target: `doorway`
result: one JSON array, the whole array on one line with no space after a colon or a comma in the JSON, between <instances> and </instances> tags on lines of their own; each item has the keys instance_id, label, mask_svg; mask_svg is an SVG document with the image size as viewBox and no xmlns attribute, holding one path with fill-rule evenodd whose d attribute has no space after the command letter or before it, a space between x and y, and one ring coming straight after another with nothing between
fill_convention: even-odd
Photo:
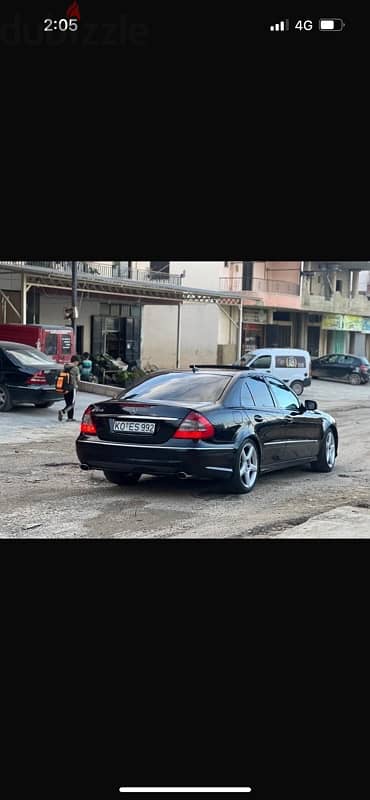
<instances>
[{"instance_id":1,"label":"doorway","mask_svg":"<svg viewBox=\"0 0 370 800\"><path fill-rule=\"evenodd\" d=\"M320 326L308 326L307 331L307 349L312 357L319 357L320 339Z\"/></svg>"},{"instance_id":2,"label":"doorway","mask_svg":"<svg viewBox=\"0 0 370 800\"><path fill-rule=\"evenodd\" d=\"M284 347L291 348L291 325L290 324L286 325L266 325L266 347Z\"/></svg>"},{"instance_id":3,"label":"doorway","mask_svg":"<svg viewBox=\"0 0 370 800\"><path fill-rule=\"evenodd\" d=\"M84 326L80 325L78 325L76 331L76 353L80 355L82 355L84 351Z\"/></svg>"}]
</instances>

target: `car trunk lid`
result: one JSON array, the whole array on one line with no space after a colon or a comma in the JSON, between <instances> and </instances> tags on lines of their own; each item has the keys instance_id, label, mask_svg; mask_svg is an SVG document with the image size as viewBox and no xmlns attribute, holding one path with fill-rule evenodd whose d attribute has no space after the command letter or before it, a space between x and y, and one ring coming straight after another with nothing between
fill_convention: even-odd
<instances>
[{"instance_id":1,"label":"car trunk lid","mask_svg":"<svg viewBox=\"0 0 370 800\"><path fill-rule=\"evenodd\" d=\"M91 413L96 427L98 437L102 440L142 444L162 444L172 438L188 414L199 409L202 404L197 404L195 408L168 401L139 402L119 400L96 405Z\"/></svg>"}]
</instances>

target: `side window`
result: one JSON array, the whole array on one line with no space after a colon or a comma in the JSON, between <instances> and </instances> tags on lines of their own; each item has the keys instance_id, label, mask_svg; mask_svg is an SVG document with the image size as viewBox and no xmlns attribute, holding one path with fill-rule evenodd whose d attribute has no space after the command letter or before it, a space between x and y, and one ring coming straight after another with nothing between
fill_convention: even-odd
<instances>
[{"instance_id":1,"label":"side window","mask_svg":"<svg viewBox=\"0 0 370 800\"><path fill-rule=\"evenodd\" d=\"M242 407L247 408L255 405L252 395L247 382L243 382L242 386L241 395L241 403Z\"/></svg>"},{"instance_id":2,"label":"side window","mask_svg":"<svg viewBox=\"0 0 370 800\"><path fill-rule=\"evenodd\" d=\"M300 403L296 396L292 392L289 388L275 382L269 381L271 389L275 399L277 407L284 410L300 410Z\"/></svg>"},{"instance_id":3,"label":"side window","mask_svg":"<svg viewBox=\"0 0 370 800\"><path fill-rule=\"evenodd\" d=\"M272 362L271 356L260 356L255 360L251 366L251 369L257 369L255 370L264 369L270 369L271 367L271 360Z\"/></svg>"},{"instance_id":4,"label":"side window","mask_svg":"<svg viewBox=\"0 0 370 800\"><path fill-rule=\"evenodd\" d=\"M48 355L53 355L57 354L57 334L47 333L45 339L45 354Z\"/></svg>"},{"instance_id":5,"label":"side window","mask_svg":"<svg viewBox=\"0 0 370 800\"><path fill-rule=\"evenodd\" d=\"M288 369L290 368L295 369L300 368L306 369L306 361L305 357L287 356L281 356L276 358L276 368L283 368Z\"/></svg>"},{"instance_id":6,"label":"side window","mask_svg":"<svg viewBox=\"0 0 370 800\"><path fill-rule=\"evenodd\" d=\"M334 364L338 362L338 356L336 355L332 355L327 359L327 363L332 364Z\"/></svg>"},{"instance_id":7,"label":"side window","mask_svg":"<svg viewBox=\"0 0 370 800\"><path fill-rule=\"evenodd\" d=\"M266 384L263 379L257 377L249 379L247 383L252 395L256 407L261 408L274 408L274 404L272 396Z\"/></svg>"}]
</instances>

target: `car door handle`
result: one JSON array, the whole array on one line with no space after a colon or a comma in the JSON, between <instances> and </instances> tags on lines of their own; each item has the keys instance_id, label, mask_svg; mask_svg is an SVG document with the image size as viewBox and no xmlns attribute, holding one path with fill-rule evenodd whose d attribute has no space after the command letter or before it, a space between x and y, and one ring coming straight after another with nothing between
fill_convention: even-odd
<instances>
[{"instance_id":1,"label":"car door handle","mask_svg":"<svg viewBox=\"0 0 370 800\"><path fill-rule=\"evenodd\" d=\"M264 418L263 417L259 415L255 415L254 418L255 421L258 422L263 422L264 420Z\"/></svg>"}]
</instances>

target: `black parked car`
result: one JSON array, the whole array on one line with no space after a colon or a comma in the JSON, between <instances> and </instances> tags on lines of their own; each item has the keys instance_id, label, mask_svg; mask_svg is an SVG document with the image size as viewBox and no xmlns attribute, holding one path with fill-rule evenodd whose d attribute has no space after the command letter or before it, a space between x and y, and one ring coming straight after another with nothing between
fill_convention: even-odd
<instances>
[{"instance_id":1,"label":"black parked car","mask_svg":"<svg viewBox=\"0 0 370 800\"><path fill-rule=\"evenodd\" d=\"M338 435L335 420L327 414L317 411L317 403L307 400L303 406L296 395L281 381L266 375L241 369L224 367L207 369L196 368L152 375L117 398L96 403L86 408L76 446L78 457L84 470L97 469L103 471L108 481L118 485L136 484L142 474L219 479L227 479L226 488L238 494L252 491L259 474L308 462L315 471L331 472L334 467L338 449Z\"/></svg>"},{"instance_id":2,"label":"black parked car","mask_svg":"<svg viewBox=\"0 0 370 800\"><path fill-rule=\"evenodd\" d=\"M55 382L60 370L57 364L42 352L28 345L11 342L0 341L0 412L5 412L11 410L13 406L24 404L33 404L37 407L44 408L51 406L55 401L60 401L63 397L55 391Z\"/></svg>"},{"instance_id":3,"label":"black parked car","mask_svg":"<svg viewBox=\"0 0 370 800\"><path fill-rule=\"evenodd\" d=\"M338 381L346 381L353 385L359 385L368 382L370 377L370 363L366 358L348 354L330 354L320 358L312 359L312 377Z\"/></svg>"}]
</instances>

